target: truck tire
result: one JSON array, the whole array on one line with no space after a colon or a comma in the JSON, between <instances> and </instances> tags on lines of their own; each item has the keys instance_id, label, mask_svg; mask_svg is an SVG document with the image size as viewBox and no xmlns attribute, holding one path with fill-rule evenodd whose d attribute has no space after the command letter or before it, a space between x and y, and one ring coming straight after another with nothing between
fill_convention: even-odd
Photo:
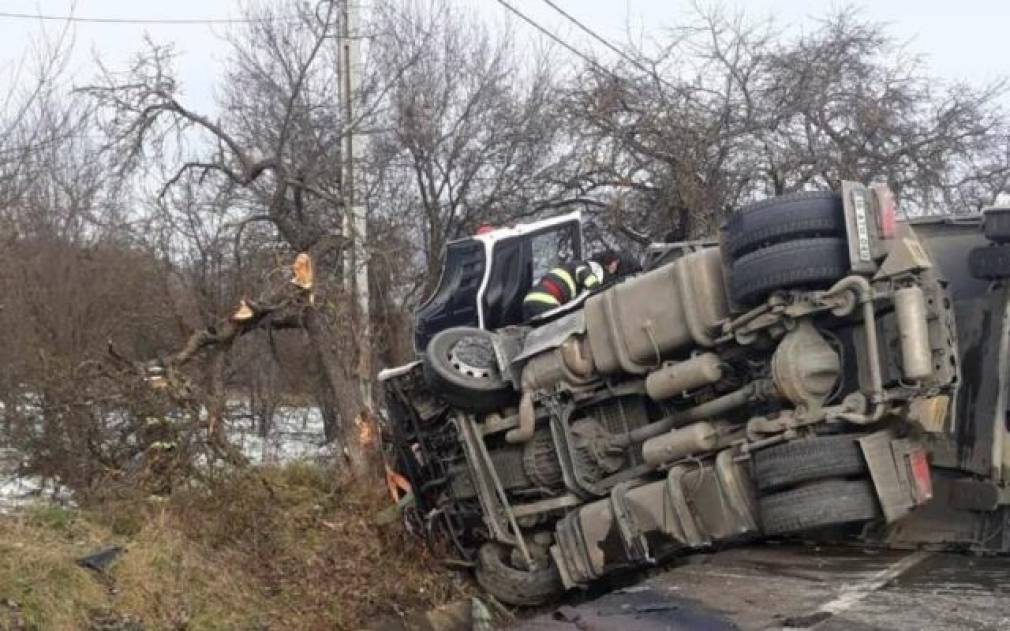
<instances>
[{"instance_id":1,"label":"truck tire","mask_svg":"<svg viewBox=\"0 0 1010 631\"><path fill-rule=\"evenodd\" d=\"M531 571L522 570L511 567L505 559L509 549L497 543L486 543L479 549L476 573L477 582L488 592L504 603L519 606L532 606L546 603L562 594L564 590L557 568L551 563L548 567Z\"/></svg>"},{"instance_id":2,"label":"truck tire","mask_svg":"<svg viewBox=\"0 0 1010 631\"><path fill-rule=\"evenodd\" d=\"M834 479L815 482L789 490L761 497L759 501L763 533L767 535L784 535L809 530L873 520L880 516L881 512L870 480L840 480Z\"/></svg>"},{"instance_id":3,"label":"truck tire","mask_svg":"<svg viewBox=\"0 0 1010 631\"><path fill-rule=\"evenodd\" d=\"M758 451L754 455L754 474L758 488L762 492L771 492L809 482L831 478L843 478L866 474L868 468L857 440L863 434L838 434L791 441Z\"/></svg>"},{"instance_id":4,"label":"truck tire","mask_svg":"<svg viewBox=\"0 0 1010 631\"><path fill-rule=\"evenodd\" d=\"M995 243L1010 243L1010 208L991 208L984 211L983 222L983 231L986 238Z\"/></svg>"},{"instance_id":5,"label":"truck tire","mask_svg":"<svg viewBox=\"0 0 1010 631\"><path fill-rule=\"evenodd\" d=\"M969 252L969 273L975 278L983 280L998 280L1010 278L1010 244L975 248Z\"/></svg>"},{"instance_id":6,"label":"truck tire","mask_svg":"<svg viewBox=\"0 0 1010 631\"><path fill-rule=\"evenodd\" d=\"M741 257L732 265L730 273L730 290L733 300L742 305L754 305L764 300L770 294L779 289L810 288L826 289L849 272L850 266L847 243L842 238L811 238L781 243L757 250Z\"/></svg>"},{"instance_id":7,"label":"truck tire","mask_svg":"<svg viewBox=\"0 0 1010 631\"><path fill-rule=\"evenodd\" d=\"M440 332L431 339L425 351L423 370L426 381L435 393L451 405L465 411L484 413L496 411L513 403L517 395L509 383L503 380L500 374L493 346L494 333L471 327L455 327Z\"/></svg>"},{"instance_id":8,"label":"truck tire","mask_svg":"<svg viewBox=\"0 0 1010 631\"><path fill-rule=\"evenodd\" d=\"M764 200L739 208L724 226L724 244L732 260L766 246L802 238L844 236L846 231L842 197L836 192L809 191L795 193Z\"/></svg>"}]
</instances>

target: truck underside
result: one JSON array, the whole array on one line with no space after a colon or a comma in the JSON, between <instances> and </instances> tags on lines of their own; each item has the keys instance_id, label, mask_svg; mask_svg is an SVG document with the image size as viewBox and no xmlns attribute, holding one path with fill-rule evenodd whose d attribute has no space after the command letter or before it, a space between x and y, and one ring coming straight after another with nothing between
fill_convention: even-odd
<instances>
[{"instance_id":1,"label":"truck underside","mask_svg":"<svg viewBox=\"0 0 1010 631\"><path fill-rule=\"evenodd\" d=\"M841 193L800 193L742 208L724 228L719 241L668 246L650 270L592 294L581 307L547 322L448 328L430 335L421 360L383 374L388 403L387 441L391 465L411 486L410 520L430 538L449 541L458 559L475 567L479 582L504 603L537 604L620 568L659 562L670 555L763 537L854 537L894 546L936 544L1003 552L1010 543L1005 524L1003 473L1006 397L1007 295L1000 282L970 275L967 252L987 246L978 224L895 222L887 189L846 183Z\"/></svg>"}]
</instances>

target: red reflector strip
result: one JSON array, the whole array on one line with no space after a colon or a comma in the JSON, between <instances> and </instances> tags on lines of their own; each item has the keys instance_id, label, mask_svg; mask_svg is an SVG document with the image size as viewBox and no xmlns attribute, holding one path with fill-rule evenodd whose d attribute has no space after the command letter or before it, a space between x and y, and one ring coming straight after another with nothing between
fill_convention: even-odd
<instances>
[{"instance_id":1,"label":"red reflector strip","mask_svg":"<svg viewBox=\"0 0 1010 631\"><path fill-rule=\"evenodd\" d=\"M893 203L881 209L881 236L884 238L893 238L896 231L896 209Z\"/></svg>"},{"instance_id":2,"label":"red reflector strip","mask_svg":"<svg viewBox=\"0 0 1010 631\"><path fill-rule=\"evenodd\" d=\"M915 499L918 504L924 503L932 498L933 494L930 469L925 449L917 449L908 453L909 465L914 483L914 489Z\"/></svg>"},{"instance_id":3,"label":"red reflector strip","mask_svg":"<svg viewBox=\"0 0 1010 631\"><path fill-rule=\"evenodd\" d=\"M893 193L886 184L877 184L872 187L876 196L877 206L879 232L881 237L886 239L894 237L896 232L897 214L896 204Z\"/></svg>"}]
</instances>

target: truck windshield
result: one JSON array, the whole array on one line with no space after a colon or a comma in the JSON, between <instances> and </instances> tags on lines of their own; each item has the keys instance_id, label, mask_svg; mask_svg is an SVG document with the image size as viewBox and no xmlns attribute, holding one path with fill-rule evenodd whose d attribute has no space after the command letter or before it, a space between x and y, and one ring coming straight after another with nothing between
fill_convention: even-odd
<instances>
[{"instance_id":1,"label":"truck windshield","mask_svg":"<svg viewBox=\"0 0 1010 631\"><path fill-rule=\"evenodd\" d=\"M551 269L559 264L573 260L576 256L575 242L577 235L577 231L572 229L572 224L563 224L550 230L533 235L531 240L532 262L532 282L534 283L548 273Z\"/></svg>"}]
</instances>

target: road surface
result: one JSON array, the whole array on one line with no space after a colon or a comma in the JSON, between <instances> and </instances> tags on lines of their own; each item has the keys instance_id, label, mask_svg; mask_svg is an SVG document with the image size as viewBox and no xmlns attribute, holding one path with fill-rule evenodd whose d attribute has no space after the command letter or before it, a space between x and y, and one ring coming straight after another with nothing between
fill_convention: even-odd
<instances>
[{"instance_id":1,"label":"road surface","mask_svg":"<svg viewBox=\"0 0 1010 631\"><path fill-rule=\"evenodd\" d=\"M631 578L632 585L618 586L599 596L588 595L514 625L515 631L634 631L811 629L815 631L926 630L1010 630L1010 558L984 558L959 554L803 546L764 545L693 556L643 577Z\"/></svg>"}]
</instances>

